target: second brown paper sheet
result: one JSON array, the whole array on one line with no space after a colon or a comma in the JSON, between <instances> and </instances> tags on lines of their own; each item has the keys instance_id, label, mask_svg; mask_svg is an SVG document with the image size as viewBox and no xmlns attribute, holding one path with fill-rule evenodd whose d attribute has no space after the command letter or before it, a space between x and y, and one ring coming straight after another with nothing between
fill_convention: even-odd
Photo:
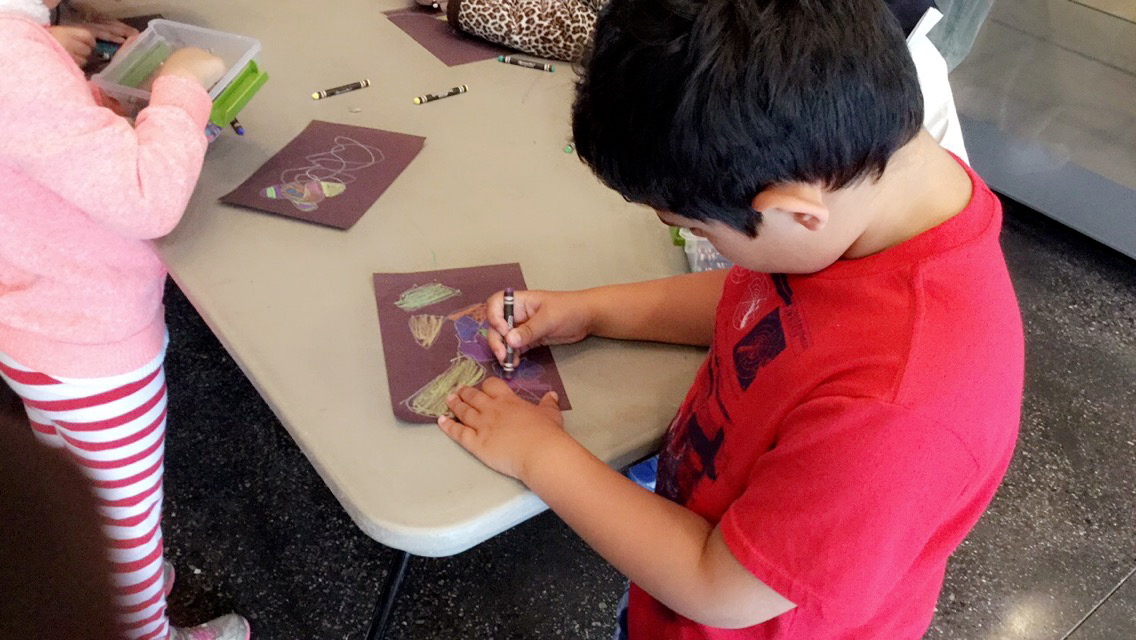
<instances>
[{"instance_id":1,"label":"second brown paper sheet","mask_svg":"<svg viewBox=\"0 0 1136 640\"><path fill-rule=\"evenodd\" d=\"M421 137L369 128L314 120L305 129L236 189L221 198L221 202L245 207L347 230L358 221L419 153L425 140Z\"/></svg>"}]
</instances>

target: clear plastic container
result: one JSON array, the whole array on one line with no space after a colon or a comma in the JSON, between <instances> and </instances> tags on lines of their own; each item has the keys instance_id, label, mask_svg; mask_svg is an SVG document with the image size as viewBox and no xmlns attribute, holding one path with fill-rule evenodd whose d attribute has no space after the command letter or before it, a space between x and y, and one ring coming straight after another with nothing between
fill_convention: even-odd
<instances>
[{"instance_id":1,"label":"clear plastic container","mask_svg":"<svg viewBox=\"0 0 1136 640\"><path fill-rule=\"evenodd\" d=\"M133 117L149 103L151 78L164 61L176 50L186 47L196 47L209 51L223 60L227 68L226 74L210 89L209 94L215 101L240 76L246 74L248 68L256 69L256 61L261 48L260 42L252 38L162 19L155 19L130 46L122 49L106 68L92 78L92 82L109 97L118 101L127 115Z\"/></svg>"},{"instance_id":2,"label":"clear plastic container","mask_svg":"<svg viewBox=\"0 0 1136 640\"><path fill-rule=\"evenodd\" d=\"M678 233L683 241L683 246L691 273L719 269L731 268L733 263L723 257L707 239L695 235L685 228L680 228Z\"/></svg>"}]
</instances>

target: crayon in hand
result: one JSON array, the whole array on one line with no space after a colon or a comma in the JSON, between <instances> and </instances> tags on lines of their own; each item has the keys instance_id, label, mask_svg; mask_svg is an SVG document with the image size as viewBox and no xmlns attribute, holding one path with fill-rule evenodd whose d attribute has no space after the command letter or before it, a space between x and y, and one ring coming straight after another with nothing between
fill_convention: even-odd
<instances>
[{"instance_id":1,"label":"crayon in hand","mask_svg":"<svg viewBox=\"0 0 1136 640\"><path fill-rule=\"evenodd\" d=\"M508 333L514 328L515 318L514 314L515 300L515 293L514 288L510 287L505 289L504 298L504 314L508 329L504 337L506 353L502 366L506 379L511 379L515 369L514 360L514 350L509 344L507 338Z\"/></svg>"}]
</instances>

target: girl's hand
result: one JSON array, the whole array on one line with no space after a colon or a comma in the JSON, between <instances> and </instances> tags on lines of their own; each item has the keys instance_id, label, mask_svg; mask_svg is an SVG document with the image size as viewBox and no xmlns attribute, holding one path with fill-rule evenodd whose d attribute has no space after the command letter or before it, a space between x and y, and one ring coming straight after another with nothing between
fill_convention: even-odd
<instances>
[{"instance_id":1,"label":"girl's hand","mask_svg":"<svg viewBox=\"0 0 1136 640\"><path fill-rule=\"evenodd\" d=\"M129 37L120 45L118 49L115 53L115 58L124 51L128 49L138 38L139 33Z\"/></svg>"},{"instance_id":2,"label":"girl's hand","mask_svg":"<svg viewBox=\"0 0 1136 640\"><path fill-rule=\"evenodd\" d=\"M60 7L60 24L69 26L86 28L97 39L120 44L130 37L139 34L136 29L118 20L105 15L95 8L83 3L70 2Z\"/></svg>"},{"instance_id":3,"label":"girl's hand","mask_svg":"<svg viewBox=\"0 0 1136 640\"><path fill-rule=\"evenodd\" d=\"M178 50L169 56L161 68L158 76L177 75L198 81L207 91L215 84L219 81L226 71L225 63L220 58L201 49L190 47L186 47Z\"/></svg>"},{"instance_id":4,"label":"girl's hand","mask_svg":"<svg viewBox=\"0 0 1136 640\"><path fill-rule=\"evenodd\" d=\"M87 29L96 39L119 44L123 44L128 39L139 34L138 30L118 20L113 19L99 16L100 17L93 21L82 23L80 26Z\"/></svg>"},{"instance_id":5,"label":"girl's hand","mask_svg":"<svg viewBox=\"0 0 1136 640\"><path fill-rule=\"evenodd\" d=\"M86 65L95 46L95 38L90 31L82 27L68 26L53 26L48 28L50 33L80 67Z\"/></svg>"},{"instance_id":6,"label":"girl's hand","mask_svg":"<svg viewBox=\"0 0 1136 640\"><path fill-rule=\"evenodd\" d=\"M503 380L492 377L483 383L482 390L464 386L446 402L457 418L439 417L438 426L452 439L492 469L524 482L527 469L531 468L535 457L560 441L570 438L563 429L563 419L558 407L558 398L556 392L548 392L536 406L517 396Z\"/></svg>"}]
</instances>

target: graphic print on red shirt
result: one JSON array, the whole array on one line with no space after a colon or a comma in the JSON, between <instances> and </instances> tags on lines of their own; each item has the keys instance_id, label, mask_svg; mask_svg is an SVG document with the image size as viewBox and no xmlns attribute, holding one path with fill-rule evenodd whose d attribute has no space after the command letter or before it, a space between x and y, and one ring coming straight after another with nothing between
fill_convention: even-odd
<instances>
[{"instance_id":1,"label":"graphic print on red shirt","mask_svg":"<svg viewBox=\"0 0 1136 640\"><path fill-rule=\"evenodd\" d=\"M702 407L706 414L700 424L698 413L691 411L685 420L672 425L666 448L659 459L658 493L679 504L687 504L694 485L701 479L717 480L715 460L724 441L725 430L722 426L710 431L709 425L727 425L731 420L726 401L720 394L731 392L717 388L717 350L708 357L706 376L699 375L708 384L694 389L700 396L687 402L688 407ZM777 295L785 306L791 305L792 293L787 277L781 274L764 277L738 269L730 273L731 283L746 284L744 298L736 307L731 321L740 330L753 326L733 347L731 360L740 390L745 392L756 378L758 371L786 349L786 339L781 316L781 307L776 307L756 322L750 321L775 288Z\"/></svg>"}]
</instances>

